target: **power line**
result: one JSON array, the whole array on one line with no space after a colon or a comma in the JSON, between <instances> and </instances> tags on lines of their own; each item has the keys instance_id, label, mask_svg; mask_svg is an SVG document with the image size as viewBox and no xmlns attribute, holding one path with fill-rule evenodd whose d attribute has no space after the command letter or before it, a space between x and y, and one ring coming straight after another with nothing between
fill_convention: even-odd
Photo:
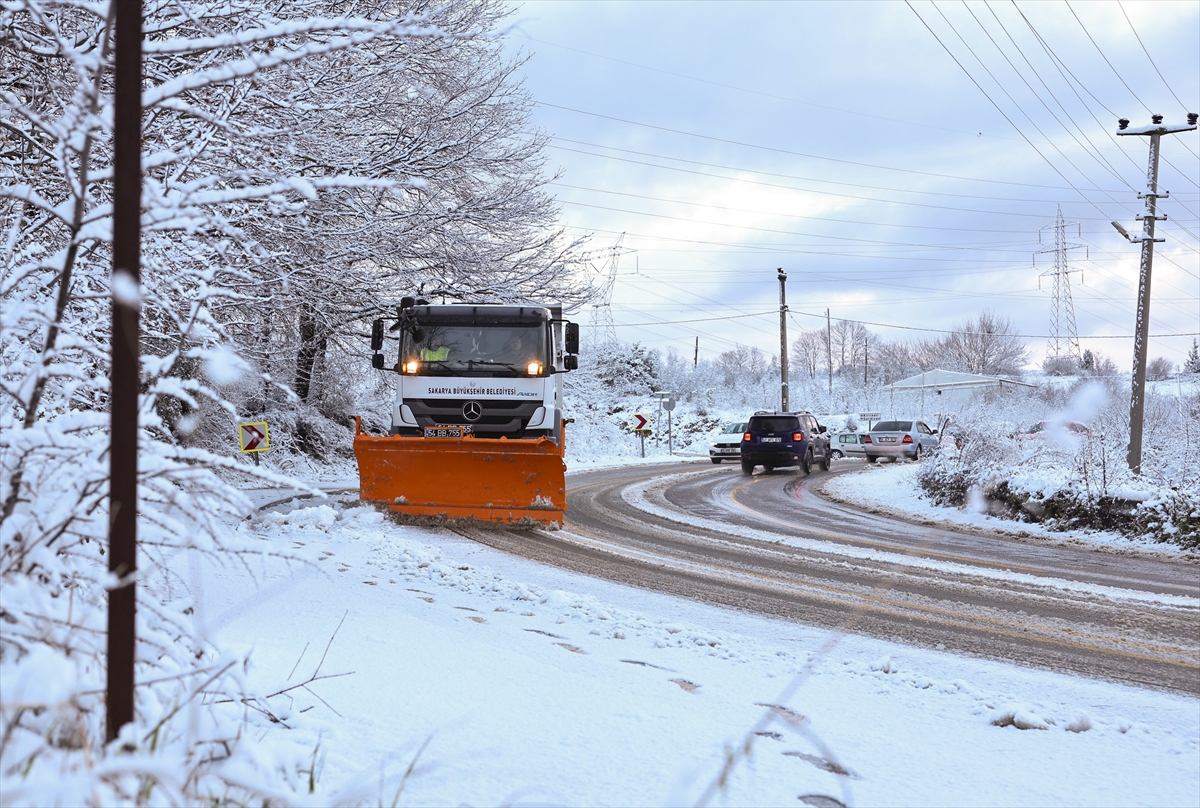
<instances>
[{"instance_id":1,"label":"power line","mask_svg":"<svg viewBox=\"0 0 1200 808\"><path fill-rule=\"evenodd\" d=\"M1065 179L1071 188L962 176L894 167L811 154L702 134L616 117L542 101L534 101L536 105L556 109L685 136L749 148L800 157L876 169L948 179L1004 185L1040 188L1055 190L1080 190ZM1021 133L1027 143L1029 139Z\"/></svg>"},{"instance_id":2,"label":"power line","mask_svg":"<svg viewBox=\"0 0 1200 808\"><path fill-rule=\"evenodd\" d=\"M1053 100L1083 138L1091 147L1094 152L1093 158L1104 167L1129 189L1133 188L1116 170L1108 160L1104 156L1096 145L1091 140L1083 129L1074 119L1063 103L1058 98L1029 58L1020 47L1015 38L1006 26L990 3L985 0L985 6L989 11L1013 46L1037 79ZM1071 131L1057 117L1043 101L1043 105L1068 133ZM1086 151L1087 149L1072 133L1072 137L1078 145ZM1026 86L1029 86L1031 91L1034 92L1035 97L1038 97L1036 92L1026 81ZM1020 75L1015 66L1013 66L1014 71ZM1118 147L1122 154L1126 153ZM999 46L996 47L999 51ZM1009 62L1011 66L1013 64ZM1039 101L1041 101L1039 96ZM1114 143L1116 142L1114 138Z\"/></svg>"},{"instance_id":3,"label":"power line","mask_svg":"<svg viewBox=\"0 0 1200 808\"><path fill-rule=\"evenodd\" d=\"M939 43L989 101L1013 127L1052 169L1059 176L1077 193L1103 215L1103 211L1086 197L1031 140L1025 134L970 74L965 67L953 54L932 29L920 16L909 0L904 1L922 22ZM938 13L992 80L1043 137L1049 140L1028 114L1024 111L1007 90L991 72L949 20L936 3L931 0L931 4ZM1088 181L1095 185L1085 173L1081 170L1051 141L1052 145L1066 161Z\"/></svg>"},{"instance_id":4,"label":"power line","mask_svg":"<svg viewBox=\"0 0 1200 808\"><path fill-rule=\"evenodd\" d=\"M1065 4L1089 40L1115 75L1138 102L1144 107L1147 112L1153 112L1150 108L1135 92L1124 79L1096 42L1084 24L1070 4L1069 0L1063 0ZM1110 114L1116 115L1110 111Z\"/></svg>"},{"instance_id":5,"label":"power line","mask_svg":"<svg viewBox=\"0 0 1200 808\"><path fill-rule=\"evenodd\" d=\"M1171 87L1154 61L1124 8L1120 0L1117 0L1117 4L1120 9L1130 28L1150 63L1168 90L1175 99L1185 113L1191 112Z\"/></svg>"},{"instance_id":6,"label":"power line","mask_svg":"<svg viewBox=\"0 0 1200 808\"><path fill-rule=\"evenodd\" d=\"M795 180L803 182L815 182L847 187L901 193L918 194L968 199L979 199L991 201L1041 203L1046 200L1027 197L999 197L976 194L968 194L908 188L899 188L848 182L765 171L738 166L734 166L653 153L603 144L599 144L553 135L551 140L636 155L706 167L741 172L750 172L763 176ZM1123 193L1125 190L1097 189L1104 193ZM587 155L591 152L579 152Z\"/></svg>"},{"instance_id":7,"label":"power line","mask_svg":"<svg viewBox=\"0 0 1200 808\"><path fill-rule=\"evenodd\" d=\"M975 136L973 132L883 116L812 102L698 77L634 62L524 35L528 40L616 63L709 85L751 94L767 98L795 103L845 114L850 114L872 119L961 134Z\"/></svg>"},{"instance_id":8,"label":"power line","mask_svg":"<svg viewBox=\"0 0 1200 808\"><path fill-rule=\"evenodd\" d=\"M919 229L938 230L949 230L971 232L990 232L1023 233L1028 235L1028 231L984 231L967 228L946 228L836 219L824 217L803 215L735 208L690 201L664 198L626 192L577 186L564 183L552 182L551 186L650 201L730 212L804 220L821 221L877 227L898 227L902 228L915 227ZM985 249L988 245L1025 243L1023 242L983 242L984 247L961 246L947 247L884 241L876 241L861 239L840 239L892 246L921 247L928 247L940 249ZM818 234L796 233L821 238L840 238Z\"/></svg>"},{"instance_id":9,"label":"power line","mask_svg":"<svg viewBox=\"0 0 1200 808\"><path fill-rule=\"evenodd\" d=\"M798 188L791 186L737 177L732 177L673 166L662 165L626 158L599 154L553 145L551 147L564 151L664 170L729 181L835 197L910 207L916 207L993 216L1012 216L1044 220L1044 214L1023 213L1019 212L986 210L880 198L813 189ZM1083 221L1110 221L1112 217L1101 212L1101 217L1084 218Z\"/></svg>"},{"instance_id":10,"label":"power line","mask_svg":"<svg viewBox=\"0 0 1200 808\"><path fill-rule=\"evenodd\" d=\"M978 332L934 329L873 322L835 317L831 319L847 322L855 322L865 325L902 330L931 333L962 335L978 335ZM999 334L995 336L1005 336L1024 339L1049 339L1051 335L1045 334ZM1130 339L1133 335L1084 335L1078 339ZM1155 334L1150 336L1157 338L1200 336L1200 331L1171 334ZM798 311L789 311L790 314L799 314L824 320L828 317L825 313L814 313Z\"/></svg>"}]
</instances>

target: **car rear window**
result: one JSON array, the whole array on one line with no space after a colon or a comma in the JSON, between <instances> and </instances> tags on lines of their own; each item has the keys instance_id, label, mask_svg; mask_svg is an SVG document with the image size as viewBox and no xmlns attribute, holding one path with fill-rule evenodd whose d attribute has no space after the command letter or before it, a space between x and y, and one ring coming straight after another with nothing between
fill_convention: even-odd
<instances>
[{"instance_id":1,"label":"car rear window","mask_svg":"<svg viewBox=\"0 0 1200 808\"><path fill-rule=\"evenodd\" d=\"M905 432L912 430L912 421L881 421L874 426L871 430L873 432L886 432L890 431Z\"/></svg>"},{"instance_id":2,"label":"car rear window","mask_svg":"<svg viewBox=\"0 0 1200 808\"><path fill-rule=\"evenodd\" d=\"M750 425L750 431L767 432L780 432L793 431L798 429L798 419L794 417L756 417L751 420Z\"/></svg>"}]
</instances>

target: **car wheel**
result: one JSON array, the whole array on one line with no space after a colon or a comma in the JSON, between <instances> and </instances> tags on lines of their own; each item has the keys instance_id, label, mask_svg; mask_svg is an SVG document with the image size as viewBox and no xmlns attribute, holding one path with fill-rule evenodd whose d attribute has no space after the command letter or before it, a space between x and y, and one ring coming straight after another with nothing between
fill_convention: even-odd
<instances>
[{"instance_id":1,"label":"car wheel","mask_svg":"<svg viewBox=\"0 0 1200 808\"><path fill-rule=\"evenodd\" d=\"M712 463L717 465L721 464L722 460L723 459L716 457L714 457L710 459Z\"/></svg>"},{"instance_id":2,"label":"car wheel","mask_svg":"<svg viewBox=\"0 0 1200 808\"><path fill-rule=\"evenodd\" d=\"M922 455L921 445L917 445L915 449L913 461L915 462L920 462Z\"/></svg>"},{"instance_id":3,"label":"car wheel","mask_svg":"<svg viewBox=\"0 0 1200 808\"><path fill-rule=\"evenodd\" d=\"M812 461L812 456L811 449L805 453L801 463L801 469L806 476L811 473Z\"/></svg>"},{"instance_id":4,"label":"car wheel","mask_svg":"<svg viewBox=\"0 0 1200 808\"><path fill-rule=\"evenodd\" d=\"M870 455L865 455L866 459L868 463L872 464L877 463L878 457Z\"/></svg>"},{"instance_id":5,"label":"car wheel","mask_svg":"<svg viewBox=\"0 0 1200 808\"><path fill-rule=\"evenodd\" d=\"M741 470L744 475L753 475L754 465L745 460L741 460Z\"/></svg>"},{"instance_id":6,"label":"car wheel","mask_svg":"<svg viewBox=\"0 0 1200 808\"><path fill-rule=\"evenodd\" d=\"M842 459L845 455L839 450L832 450L831 454L833 459Z\"/></svg>"},{"instance_id":7,"label":"car wheel","mask_svg":"<svg viewBox=\"0 0 1200 808\"><path fill-rule=\"evenodd\" d=\"M822 470L826 471L830 471L831 459L830 454L827 449L826 454L822 457L821 466Z\"/></svg>"}]
</instances>

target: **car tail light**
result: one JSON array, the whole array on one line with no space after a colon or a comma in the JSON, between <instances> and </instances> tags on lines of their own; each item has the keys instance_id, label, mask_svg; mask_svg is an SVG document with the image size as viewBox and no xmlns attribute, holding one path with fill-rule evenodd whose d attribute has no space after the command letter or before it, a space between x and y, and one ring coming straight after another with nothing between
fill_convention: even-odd
<instances>
[{"instance_id":1,"label":"car tail light","mask_svg":"<svg viewBox=\"0 0 1200 808\"><path fill-rule=\"evenodd\" d=\"M868 435L863 435L862 438L862 443L865 444L871 444L872 442L871 437Z\"/></svg>"},{"instance_id":2,"label":"car tail light","mask_svg":"<svg viewBox=\"0 0 1200 808\"><path fill-rule=\"evenodd\" d=\"M799 432L793 434L792 439L794 441L803 441L804 437L803 433Z\"/></svg>"},{"instance_id":3,"label":"car tail light","mask_svg":"<svg viewBox=\"0 0 1200 808\"><path fill-rule=\"evenodd\" d=\"M747 441L748 442L752 440L752 434L748 432L746 432L743 436L743 441Z\"/></svg>"},{"instance_id":4,"label":"car tail light","mask_svg":"<svg viewBox=\"0 0 1200 808\"><path fill-rule=\"evenodd\" d=\"M901 442L904 444L912 444L913 442L911 435L905 435Z\"/></svg>"}]
</instances>

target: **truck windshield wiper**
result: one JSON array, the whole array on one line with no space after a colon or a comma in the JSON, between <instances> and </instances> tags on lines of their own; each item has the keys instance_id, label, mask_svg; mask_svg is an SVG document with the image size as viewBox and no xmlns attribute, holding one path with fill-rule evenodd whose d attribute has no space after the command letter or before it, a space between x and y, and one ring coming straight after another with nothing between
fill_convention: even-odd
<instances>
[{"instance_id":1,"label":"truck windshield wiper","mask_svg":"<svg viewBox=\"0 0 1200 808\"><path fill-rule=\"evenodd\" d=\"M450 371L450 376L462 376L462 372L456 372L454 368L450 366L450 359L421 359L421 365L437 365L441 370Z\"/></svg>"}]
</instances>

